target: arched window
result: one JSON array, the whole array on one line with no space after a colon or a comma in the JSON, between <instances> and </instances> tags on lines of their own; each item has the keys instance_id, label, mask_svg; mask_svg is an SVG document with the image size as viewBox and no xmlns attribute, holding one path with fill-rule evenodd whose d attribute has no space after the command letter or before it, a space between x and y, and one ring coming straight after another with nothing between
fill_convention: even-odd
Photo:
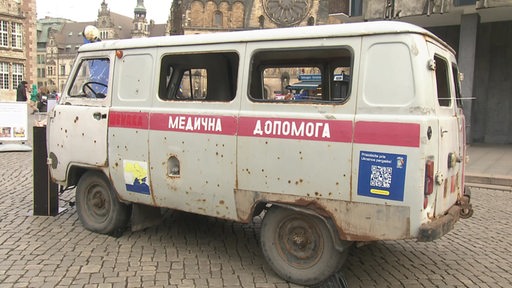
<instances>
[{"instance_id":1,"label":"arched window","mask_svg":"<svg viewBox=\"0 0 512 288\"><path fill-rule=\"evenodd\" d=\"M223 16L222 12L218 11L215 11L214 15L213 24L214 27L223 27Z\"/></svg>"},{"instance_id":2,"label":"arched window","mask_svg":"<svg viewBox=\"0 0 512 288\"><path fill-rule=\"evenodd\" d=\"M259 27L262 28L264 28L265 21L265 17L262 15L260 15L258 19L259 23Z\"/></svg>"},{"instance_id":3,"label":"arched window","mask_svg":"<svg viewBox=\"0 0 512 288\"><path fill-rule=\"evenodd\" d=\"M310 16L307 21L307 25L310 26L316 25L315 24L315 18L312 16Z\"/></svg>"}]
</instances>

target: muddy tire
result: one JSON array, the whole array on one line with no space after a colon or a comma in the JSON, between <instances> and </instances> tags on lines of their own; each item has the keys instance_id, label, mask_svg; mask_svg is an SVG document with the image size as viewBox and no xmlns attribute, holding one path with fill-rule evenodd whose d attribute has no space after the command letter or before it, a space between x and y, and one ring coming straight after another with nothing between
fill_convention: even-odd
<instances>
[{"instance_id":1,"label":"muddy tire","mask_svg":"<svg viewBox=\"0 0 512 288\"><path fill-rule=\"evenodd\" d=\"M78 216L83 226L87 229L94 232L111 235L119 233L119 231L125 228L129 220L130 212L129 206L120 202L114 192L110 183L104 174L96 171L89 171L80 178L76 191L76 206Z\"/></svg>"},{"instance_id":2,"label":"muddy tire","mask_svg":"<svg viewBox=\"0 0 512 288\"><path fill-rule=\"evenodd\" d=\"M348 248L341 252L335 249L330 232L325 223L318 217L311 215L276 206L272 206L265 215L262 222L260 239L261 243L262 251L268 263L279 276L288 281L300 285L309 286L321 283L335 273L339 271L348 254Z\"/></svg>"}]
</instances>

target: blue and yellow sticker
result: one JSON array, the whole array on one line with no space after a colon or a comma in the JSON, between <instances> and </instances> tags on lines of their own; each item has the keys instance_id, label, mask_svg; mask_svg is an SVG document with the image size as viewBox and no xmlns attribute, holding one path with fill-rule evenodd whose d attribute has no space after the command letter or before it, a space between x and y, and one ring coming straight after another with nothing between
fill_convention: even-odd
<instances>
[{"instance_id":1,"label":"blue and yellow sticker","mask_svg":"<svg viewBox=\"0 0 512 288\"><path fill-rule=\"evenodd\" d=\"M385 153L365 151L361 151L360 154L359 162L358 195L363 196L399 201L403 201L404 197L405 177L406 173L407 155Z\"/></svg>"},{"instance_id":2,"label":"blue and yellow sticker","mask_svg":"<svg viewBox=\"0 0 512 288\"><path fill-rule=\"evenodd\" d=\"M123 160L123 167L125 183L127 191L132 192L148 195L150 195L150 189L148 173L148 167L147 162L136 161L130 160Z\"/></svg>"}]
</instances>

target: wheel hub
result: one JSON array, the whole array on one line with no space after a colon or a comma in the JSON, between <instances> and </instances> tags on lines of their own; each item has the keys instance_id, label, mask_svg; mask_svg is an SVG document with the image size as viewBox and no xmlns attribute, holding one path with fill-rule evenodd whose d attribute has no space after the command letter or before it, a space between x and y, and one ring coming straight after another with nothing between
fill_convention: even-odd
<instances>
[{"instance_id":1,"label":"wheel hub","mask_svg":"<svg viewBox=\"0 0 512 288\"><path fill-rule=\"evenodd\" d=\"M98 209L101 209L105 207L105 202L106 202L104 197L103 196L101 192L95 192L92 197L91 202L94 207Z\"/></svg>"},{"instance_id":2,"label":"wheel hub","mask_svg":"<svg viewBox=\"0 0 512 288\"><path fill-rule=\"evenodd\" d=\"M294 234L293 232L290 238L294 246L295 246L300 249L304 249L308 243L309 242L303 232L295 232Z\"/></svg>"},{"instance_id":3,"label":"wheel hub","mask_svg":"<svg viewBox=\"0 0 512 288\"><path fill-rule=\"evenodd\" d=\"M294 263L299 267L307 267L315 263L318 259L321 253L322 248L320 244L322 237L315 228L315 226L306 219L300 218L290 219L283 224L278 234L281 250L283 257L287 258L290 263Z\"/></svg>"}]
</instances>

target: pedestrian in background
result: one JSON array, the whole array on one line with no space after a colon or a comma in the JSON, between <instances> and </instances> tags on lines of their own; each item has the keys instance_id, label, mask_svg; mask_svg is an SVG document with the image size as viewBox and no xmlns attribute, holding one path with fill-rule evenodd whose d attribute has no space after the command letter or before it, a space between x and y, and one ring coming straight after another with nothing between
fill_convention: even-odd
<instances>
[{"instance_id":1,"label":"pedestrian in background","mask_svg":"<svg viewBox=\"0 0 512 288\"><path fill-rule=\"evenodd\" d=\"M50 92L49 94L49 89L45 86L40 88L39 89L37 106L39 112L47 112L47 102Z\"/></svg>"},{"instance_id":2,"label":"pedestrian in background","mask_svg":"<svg viewBox=\"0 0 512 288\"><path fill-rule=\"evenodd\" d=\"M21 81L18 86L17 89L17 97L16 101L22 102L26 102L27 100L27 93L28 85L27 81Z\"/></svg>"},{"instance_id":3,"label":"pedestrian in background","mask_svg":"<svg viewBox=\"0 0 512 288\"><path fill-rule=\"evenodd\" d=\"M39 112L39 109L37 108L38 96L38 89L36 84L32 84L32 89L30 93L30 98L27 102L30 108L33 110L32 113L33 115L35 112Z\"/></svg>"}]
</instances>

